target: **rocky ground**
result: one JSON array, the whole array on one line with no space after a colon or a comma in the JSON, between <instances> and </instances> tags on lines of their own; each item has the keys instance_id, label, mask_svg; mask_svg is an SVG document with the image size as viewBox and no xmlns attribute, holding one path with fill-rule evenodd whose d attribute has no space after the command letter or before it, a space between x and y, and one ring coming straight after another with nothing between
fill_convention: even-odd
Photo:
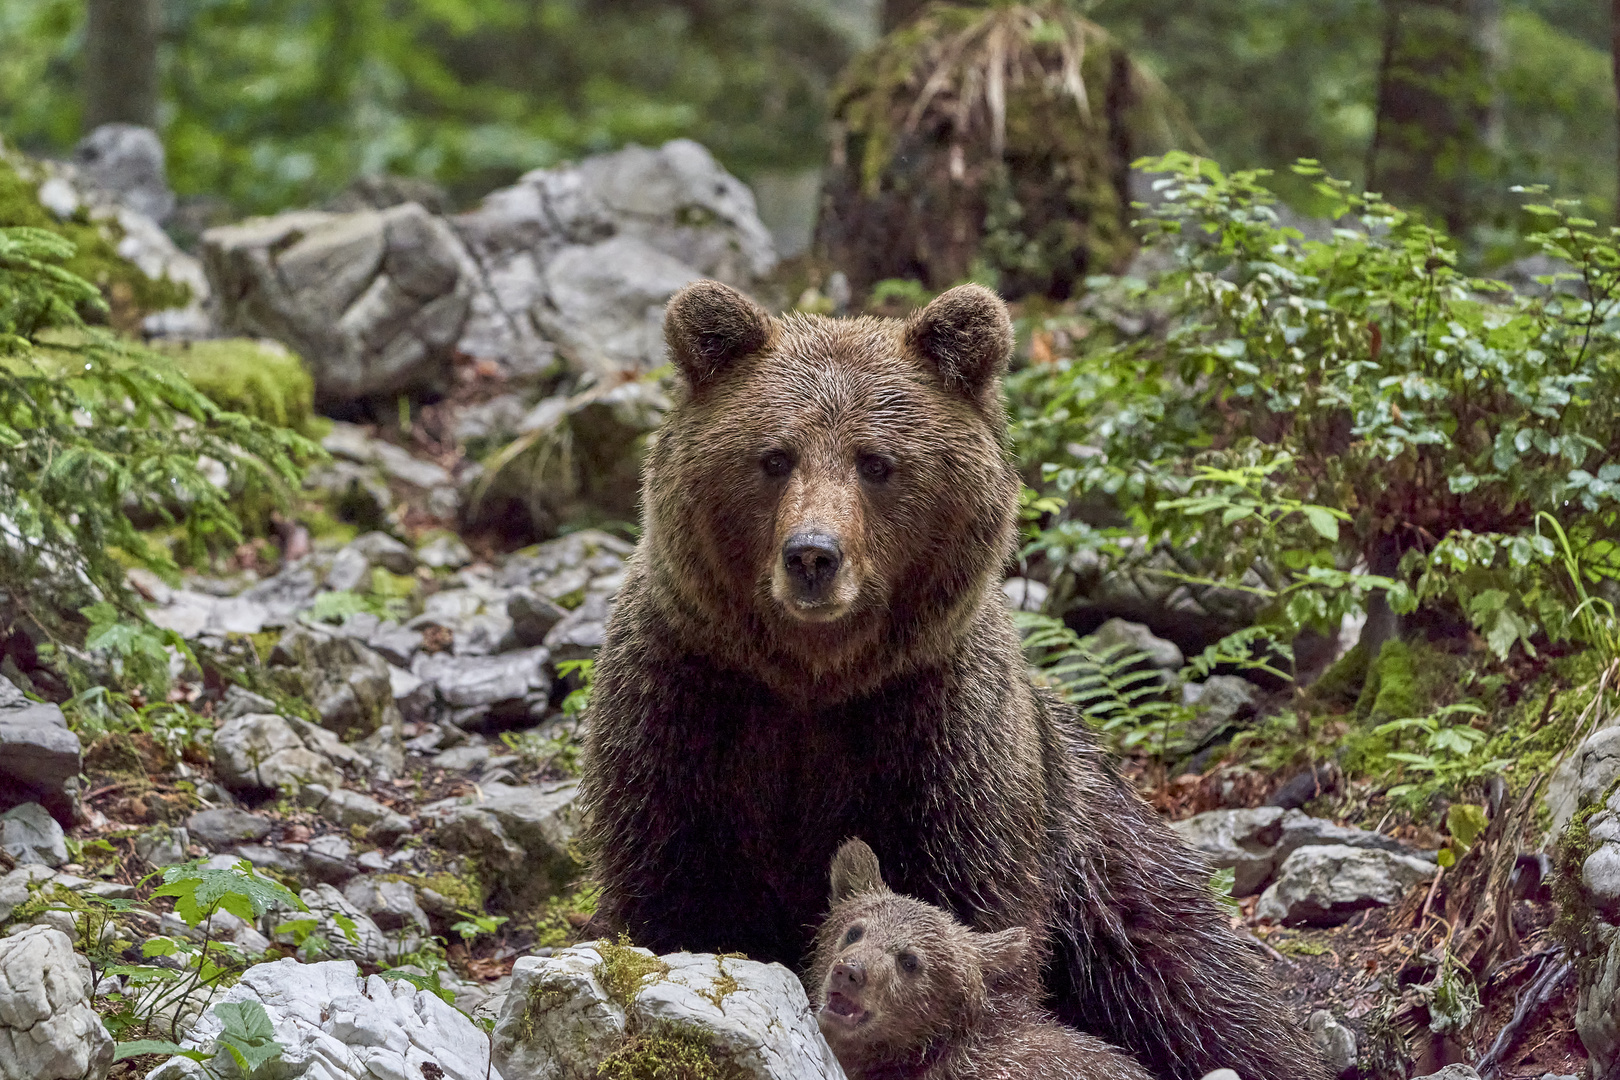
<instances>
[{"instance_id":1,"label":"rocky ground","mask_svg":"<svg viewBox=\"0 0 1620 1080\"><path fill-rule=\"evenodd\" d=\"M181 268L197 302L147 320L151 333L230 333L273 338L303 355L327 418L306 425L328 453L268 534L170 581L132 570L152 622L181 636L193 652L172 651L169 701L137 701L137 723L82 696L63 711L68 688L49 667L8 648L0 670L0 1079L201 1074L191 1059L160 1046L113 1066L112 1038L173 1037L194 1055L279 1053L310 1078L640 1076L718 1045L745 1077L837 1076L792 974L734 957L652 956L616 942L584 943L595 898L577 848L576 765L591 668L632 549L638 450L662 413L658 312L671 291L699 275L756 283L773 259L746 192L695 144L673 143L532 174L464 215L438 215L411 201L282 215L209 232L198 262L131 217L128 257ZM1493 807L1491 827L1463 860L1444 869L1435 828L1323 817L1325 774L1271 775L1229 764L1218 736L1278 704L1277 691L1222 673L1172 688L1195 712L1190 738L1211 748L1171 772L1143 758L1125 769L1188 841L1232 874L1233 925L1271 965L1292 1007L1343 1076L1421 1076L1469 1060L1489 1079L1580 1074L1590 1053L1612 1064L1620 1039L1620 951L1589 947L1578 971L1556 920L1573 910L1602 941L1620 897L1620 728L1596 731L1565 764L1546 799L1552 823L1581 829L1577 893L1552 895L1553 867L1525 822L1536 804ZM1194 625L1242 620L1244 596L1094 566L1083 578L1098 648L1127 647L1171 681L1185 656L1133 615L1159 610ZM41 180L41 200L126 216L62 168ZM1040 581L1011 579L1008 603L1035 611L1050 599ZM1458 955L1479 961L1478 1001L1449 966ZM166 871L214 889L157 895ZM835 308L836 281L804 303Z\"/></svg>"}]
</instances>

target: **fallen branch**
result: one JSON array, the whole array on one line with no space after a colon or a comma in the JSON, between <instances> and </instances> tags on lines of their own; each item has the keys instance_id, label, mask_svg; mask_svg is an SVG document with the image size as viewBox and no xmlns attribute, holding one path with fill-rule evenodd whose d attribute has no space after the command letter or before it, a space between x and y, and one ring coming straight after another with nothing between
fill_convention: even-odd
<instances>
[{"instance_id":1,"label":"fallen branch","mask_svg":"<svg viewBox=\"0 0 1620 1080\"><path fill-rule=\"evenodd\" d=\"M1482 1080L1493 1080L1506 1062L1508 1056L1551 1003L1563 993L1564 986L1575 970L1573 961L1565 958L1561 952L1544 960L1534 980L1521 993L1516 1001L1512 1017L1500 1032L1490 1048L1478 1063L1477 1070Z\"/></svg>"}]
</instances>

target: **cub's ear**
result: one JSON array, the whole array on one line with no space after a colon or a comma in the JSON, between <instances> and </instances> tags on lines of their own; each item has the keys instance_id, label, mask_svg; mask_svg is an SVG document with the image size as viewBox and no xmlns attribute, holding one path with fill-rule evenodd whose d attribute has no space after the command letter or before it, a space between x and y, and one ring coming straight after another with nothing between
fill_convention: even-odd
<instances>
[{"instance_id":1,"label":"cub's ear","mask_svg":"<svg viewBox=\"0 0 1620 1080\"><path fill-rule=\"evenodd\" d=\"M699 387L739 359L764 348L771 335L772 319L743 293L715 281L701 280L683 287L667 303L663 331L673 359L692 388Z\"/></svg>"},{"instance_id":2,"label":"cub's ear","mask_svg":"<svg viewBox=\"0 0 1620 1080\"><path fill-rule=\"evenodd\" d=\"M946 386L975 399L1007 368L1015 338L1005 304L993 291L977 285L963 285L946 291L908 319L904 330L906 343L934 368Z\"/></svg>"},{"instance_id":3,"label":"cub's ear","mask_svg":"<svg viewBox=\"0 0 1620 1080\"><path fill-rule=\"evenodd\" d=\"M979 948L981 969L987 986L1003 986L1023 982L1029 977L1030 943L1028 931L1021 926L994 933L976 933L974 937Z\"/></svg>"},{"instance_id":4,"label":"cub's ear","mask_svg":"<svg viewBox=\"0 0 1620 1080\"><path fill-rule=\"evenodd\" d=\"M834 856L830 870L831 881L830 904L834 905L858 895L886 892L878 859L870 847L858 838L845 841Z\"/></svg>"}]
</instances>

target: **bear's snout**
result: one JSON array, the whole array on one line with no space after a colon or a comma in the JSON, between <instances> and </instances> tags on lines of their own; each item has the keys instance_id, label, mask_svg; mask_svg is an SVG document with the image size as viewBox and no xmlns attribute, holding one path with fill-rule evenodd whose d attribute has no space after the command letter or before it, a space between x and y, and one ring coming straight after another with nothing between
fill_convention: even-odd
<instances>
[{"instance_id":1,"label":"bear's snout","mask_svg":"<svg viewBox=\"0 0 1620 1080\"><path fill-rule=\"evenodd\" d=\"M783 566L794 588L804 599L815 600L826 599L843 561L841 547L837 538L819 530L793 534L784 545L782 553Z\"/></svg>"},{"instance_id":2,"label":"bear's snout","mask_svg":"<svg viewBox=\"0 0 1620 1080\"><path fill-rule=\"evenodd\" d=\"M832 968L829 974L828 985L829 990L847 994L863 988L867 980L866 969L860 962L852 960L840 960Z\"/></svg>"}]
</instances>

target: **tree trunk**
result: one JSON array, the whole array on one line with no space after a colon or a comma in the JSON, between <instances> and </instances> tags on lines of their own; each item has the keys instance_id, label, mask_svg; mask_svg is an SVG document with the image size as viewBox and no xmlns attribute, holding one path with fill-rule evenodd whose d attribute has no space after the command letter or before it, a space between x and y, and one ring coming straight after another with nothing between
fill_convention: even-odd
<instances>
[{"instance_id":1,"label":"tree trunk","mask_svg":"<svg viewBox=\"0 0 1620 1080\"><path fill-rule=\"evenodd\" d=\"M1493 155L1490 150L1500 18L1498 0L1384 0L1385 46L1379 79L1376 128L1368 166L1368 186L1400 205L1427 210L1443 220L1452 233L1460 233L1477 215L1481 202L1494 184Z\"/></svg>"},{"instance_id":2,"label":"tree trunk","mask_svg":"<svg viewBox=\"0 0 1620 1080\"><path fill-rule=\"evenodd\" d=\"M916 17L932 0L882 0L881 33L886 34Z\"/></svg>"},{"instance_id":3,"label":"tree trunk","mask_svg":"<svg viewBox=\"0 0 1620 1080\"><path fill-rule=\"evenodd\" d=\"M85 36L85 105L84 126L86 133L105 123L120 122L155 128L157 120L157 53L161 22L161 0L88 0Z\"/></svg>"},{"instance_id":4,"label":"tree trunk","mask_svg":"<svg viewBox=\"0 0 1620 1080\"><path fill-rule=\"evenodd\" d=\"M1620 0L1611 0L1611 44L1612 60L1617 99L1620 100ZM1616 219L1620 222L1620 186L1617 186L1617 196L1615 208ZM1620 171L1617 171L1617 185L1620 185ZM1620 159L1616 163L1620 166Z\"/></svg>"}]
</instances>

